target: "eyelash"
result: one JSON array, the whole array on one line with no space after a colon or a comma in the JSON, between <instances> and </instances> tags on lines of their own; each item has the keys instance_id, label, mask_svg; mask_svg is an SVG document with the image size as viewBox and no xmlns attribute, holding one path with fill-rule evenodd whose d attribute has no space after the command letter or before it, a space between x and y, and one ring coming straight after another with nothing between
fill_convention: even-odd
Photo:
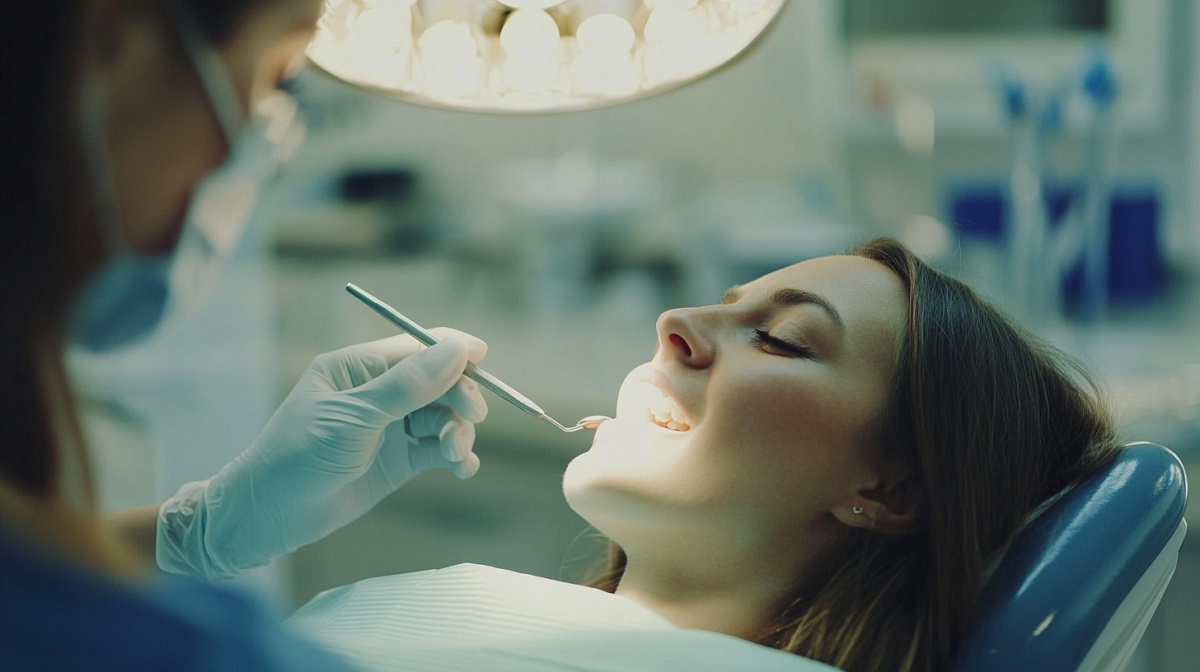
<instances>
[{"instance_id":1,"label":"eyelash","mask_svg":"<svg viewBox=\"0 0 1200 672\"><path fill-rule=\"evenodd\" d=\"M755 329L753 340L755 345L766 351L768 348L785 352L789 356L808 359L812 357L813 353L810 348L785 341L772 336L766 330Z\"/></svg>"}]
</instances>

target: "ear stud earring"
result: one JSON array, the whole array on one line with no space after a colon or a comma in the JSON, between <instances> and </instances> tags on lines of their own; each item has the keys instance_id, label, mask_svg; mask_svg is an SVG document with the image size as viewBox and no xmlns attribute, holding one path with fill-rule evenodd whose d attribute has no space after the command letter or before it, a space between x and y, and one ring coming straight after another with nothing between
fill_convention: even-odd
<instances>
[{"instance_id":1,"label":"ear stud earring","mask_svg":"<svg viewBox=\"0 0 1200 672\"><path fill-rule=\"evenodd\" d=\"M852 513L856 515L859 515L864 513L864 508L860 506L856 505L852 507Z\"/></svg>"}]
</instances>

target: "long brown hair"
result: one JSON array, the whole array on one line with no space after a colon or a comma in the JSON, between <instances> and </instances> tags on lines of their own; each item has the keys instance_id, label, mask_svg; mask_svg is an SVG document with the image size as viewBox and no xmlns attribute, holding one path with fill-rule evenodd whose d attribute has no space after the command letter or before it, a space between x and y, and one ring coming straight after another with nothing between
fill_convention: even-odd
<instances>
[{"instance_id":1,"label":"long brown hair","mask_svg":"<svg viewBox=\"0 0 1200 672\"><path fill-rule=\"evenodd\" d=\"M97 233L86 231L81 200L71 196L86 187L72 149L74 122L67 102L74 77L72 67L77 8L71 3L53 3L49 6L14 7L21 30L3 46L4 87L0 87L5 117L2 131L11 169L5 174L0 199L0 217L4 217L0 245L0 407L0 424L6 436L0 455L0 474L8 484L34 496L49 497L55 494L60 444L76 431L57 422L65 384L60 355L63 314L80 279L80 267L94 265L83 251L97 242Z\"/></svg>"},{"instance_id":2,"label":"long brown hair","mask_svg":"<svg viewBox=\"0 0 1200 672\"><path fill-rule=\"evenodd\" d=\"M919 497L920 524L913 534L896 536L846 529L843 542L822 564L823 570L780 601L781 609L759 635L759 643L819 660L852 672L928 671L942 667L969 627L989 558L1006 546L1036 505L1063 489L1105 468L1120 450L1098 386L1075 360L1021 328L963 283L927 265L896 240L878 237L850 253L882 263L900 277L908 293L907 326L888 407L876 424L878 449L908 462ZM625 554L612 543L605 571L590 585L614 592L625 567Z\"/></svg>"},{"instance_id":3,"label":"long brown hair","mask_svg":"<svg viewBox=\"0 0 1200 672\"><path fill-rule=\"evenodd\" d=\"M5 435L0 451L0 485L6 502L27 498L26 512L41 506L61 508L68 491L81 487L84 500L76 512L87 516L94 507L85 451L62 360L66 315L77 293L102 261L104 249L93 210L91 190L80 153L76 95L83 2L62 0L49 3L16 3L6 8L9 30L0 43L0 108L4 115L0 136L7 167L0 184L0 429ZM224 37L255 0L190 0L204 29L217 41ZM69 488L61 481L64 471L71 472L78 482ZM52 519L65 520L58 510Z\"/></svg>"}]
</instances>

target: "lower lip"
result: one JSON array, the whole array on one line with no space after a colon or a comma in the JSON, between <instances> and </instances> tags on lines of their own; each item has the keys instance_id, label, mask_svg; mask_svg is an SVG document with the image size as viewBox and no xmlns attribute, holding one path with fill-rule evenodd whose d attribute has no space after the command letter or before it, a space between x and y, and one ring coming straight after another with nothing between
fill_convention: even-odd
<instances>
[{"instance_id":1,"label":"lower lip","mask_svg":"<svg viewBox=\"0 0 1200 672\"><path fill-rule=\"evenodd\" d=\"M663 427L648 421L642 420L634 422L623 422L618 419L605 422L598 427L593 436L592 446L602 442L606 442L619 433L627 435L631 432L645 434L646 428L658 434L677 436L685 435L691 431L683 432Z\"/></svg>"},{"instance_id":2,"label":"lower lip","mask_svg":"<svg viewBox=\"0 0 1200 672\"><path fill-rule=\"evenodd\" d=\"M681 431L668 428L669 427L664 427L648 420L644 423L657 430L670 434L676 435L680 435L685 434L691 431L691 429L685 431Z\"/></svg>"}]
</instances>

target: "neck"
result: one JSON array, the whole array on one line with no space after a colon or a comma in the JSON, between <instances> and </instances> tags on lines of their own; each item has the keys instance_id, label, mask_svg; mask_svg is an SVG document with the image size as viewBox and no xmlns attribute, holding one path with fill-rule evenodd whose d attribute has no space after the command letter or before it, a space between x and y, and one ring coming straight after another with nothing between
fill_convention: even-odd
<instances>
[{"instance_id":1,"label":"neck","mask_svg":"<svg viewBox=\"0 0 1200 672\"><path fill-rule=\"evenodd\" d=\"M679 627L712 631L756 641L781 607L780 601L790 593L799 573L791 571L773 573L760 571L764 564L759 562L711 562L709 557L704 563L692 563L687 566L656 561L630 554L616 593L632 600L653 611ZM766 566L783 567L777 563Z\"/></svg>"}]
</instances>

